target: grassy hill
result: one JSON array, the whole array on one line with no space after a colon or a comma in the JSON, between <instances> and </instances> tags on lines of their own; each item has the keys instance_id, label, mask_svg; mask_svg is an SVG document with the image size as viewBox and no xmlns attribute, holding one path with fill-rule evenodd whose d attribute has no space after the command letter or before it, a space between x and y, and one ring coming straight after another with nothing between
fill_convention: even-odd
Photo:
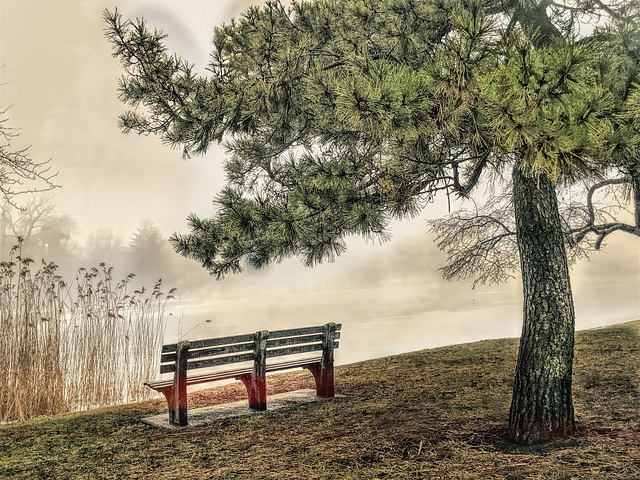
<instances>
[{"instance_id":1,"label":"grassy hill","mask_svg":"<svg viewBox=\"0 0 640 480\"><path fill-rule=\"evenodd\" d=\"M165 399L39 419L0 427L0 478L109 479L121 478L300 479L640 479L640 321L577 333L574 370L574 396L578 431L572 439L531 446L514 445L503 438L509 404L518 343L517 339L490 340L403 354L337 367L335 389L346 397L218 422L205 426L172 431L147 426L139 420L151 412L166 411ZM191 394L190 407L246 397L243 385L233 384ZM294 372L268 377L269 393L313 387L309 372Z\"/></svg>"}]
</instances>

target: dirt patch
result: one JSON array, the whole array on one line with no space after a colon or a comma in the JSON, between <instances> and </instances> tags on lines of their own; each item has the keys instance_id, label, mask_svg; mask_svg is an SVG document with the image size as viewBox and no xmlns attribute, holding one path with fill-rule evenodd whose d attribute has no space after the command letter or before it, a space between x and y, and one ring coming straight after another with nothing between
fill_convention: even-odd
<instances>
[{"instance_id":1,"label":"dirt patch","mask_svg":"<svg viewBox=\"0 0 640 480\"><path fill-rule=\"evenodd\" d=\"M195 408L188 410L188 425L184 427L175 426L169 423L167 412L160 414L147 416L140 419L144 423L155 427L179 430L183 430L190 427L200 427L216 421L235 418L243 416L259 416L264 413L249 408L247 400L241 400L232 402L213 405L206 407ZM271 411L294 406L304 403L325 401L329 401L333 399L322 398L317 396L315 390L309 389L304 389L272 395L267 396L267 411Z\"/></svg>"}]
</instances>

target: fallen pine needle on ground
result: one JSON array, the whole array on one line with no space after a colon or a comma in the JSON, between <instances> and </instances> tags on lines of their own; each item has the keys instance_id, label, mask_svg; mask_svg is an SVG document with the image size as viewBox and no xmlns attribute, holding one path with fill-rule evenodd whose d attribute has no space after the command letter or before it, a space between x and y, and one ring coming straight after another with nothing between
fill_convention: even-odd
<instances>
[{"instance_id":1,"label":"fallen pine needle on ground","mask_svg":"<svg viewBox=\"0 0 640 480\"><path fill-rule=\"evenodd\" d=\"M518 339L489 340L402 354L336 367L336 392L345 396L325 402L306 403L243 417L218 420L202 426L170 430L145 425L141 419L149 414L167 412L164 398L79 413L60 415L0 426L0 478L111 479L121 478L298 479L625 479L640 479L640 321L577 333L574 369L574 399L578 429L571 439L526 446L512 443L504 438L518 344ZM189 409L247 398L243 384L234 383L189 394ZM268 376L268 394L315 387L311 376L306 370Z\"/></svg>"}]
</instances>

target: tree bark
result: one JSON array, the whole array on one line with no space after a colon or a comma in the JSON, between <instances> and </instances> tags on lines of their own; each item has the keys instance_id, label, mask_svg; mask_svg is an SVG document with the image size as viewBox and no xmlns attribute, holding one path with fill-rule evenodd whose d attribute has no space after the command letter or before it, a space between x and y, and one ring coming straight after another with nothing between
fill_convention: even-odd
<instances>
[{"instance_id":1,"label":"tree bark","mask_svg":"<svg viewBox=\"0 0 640 480\"><path fill-rule=\"evenodd\" d=\"M568 267L554 185L544 174L537 178L527 176L516 162L513 173L514 200L516 219L516 231L520 255L524 300L524 316L509 419L510 436L513 440L527 442L548 440L567 437L575 428L571 388L574 339L575 317Z\"/></svg>"},{"instance_id":2,"label":"tree bark","mask_svg":"<svg viewBox=\"0 0 640 480\"><path fill-rule=\"evenodd\" d=\"M634 225L640 235L640 163L632 166L629 170L631 177L631 182L633 193L633 204L635 224Z\"/></svg>"}]
</instances>

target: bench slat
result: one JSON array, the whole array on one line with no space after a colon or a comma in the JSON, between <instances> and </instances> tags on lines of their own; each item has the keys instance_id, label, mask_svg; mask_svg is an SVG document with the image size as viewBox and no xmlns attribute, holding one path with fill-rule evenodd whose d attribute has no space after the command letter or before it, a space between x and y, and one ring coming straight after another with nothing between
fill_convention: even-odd
<instances>
[{"instance_id":1,"label":"bench slat","mask_svg":"<svg viewBox=\"0 0 640 480\"><path fill-rule=\"evenodd\" d=\"M269 331L269 339L297 336L314 334L323 333L323 326L316 326L314 327L307 327L275 331Z\"/></svg>"},{"instance_id":2,"label":"bench slat","mask_svg":"<svg viewBox=\"0 0 640 480\"><path fill-rule=\"evenodd\" d=\"M252 367L243 368L218 372L213 372L197 375L187 377L187 384L191 385L229 379L238 377L242 375L247 375L252 373ZM320 358L314 358L310 359L301 359L267 365L266 372L273 372L281 370L301 367L316 364L320 362ZM173 379L168 379L144 383L152 389L158 390L173 387Z\"/></svg>"},{"instance_id":3,"label":"bench slat","mask_svg":"<svg viewBox=\"0 0 640 480\"><path fill-rule=\"evenodd\" d=\"M271 348L309 343L313 343L322 342L323 336L322 334L313 334L315 335L310 335L294 337L287 337L283 338L269 339L267 343L267 349Z\"/></svg>"},{"instance_id":4,"label":"bench slat","mask_svg":"<svg viewBox=\"0 0 640 480\"><path fill-rule=\"evenodd\" d=\"M245 354L213 358L191 362L190 360L187 364L187 369L189 370L230 364L244 362L253 361L253 353L247 353ZM160 373L170 373L175 371L175 364L166 364L160 366Z\"/></svg>"},{"instance_id":5,"label":"bench slat","mask_svg":"<svg viewBox=\"0 0 640 480\"><path fill-rule=\"evenodd\" d=\"M278 363L270 365L267 365L266 370L267 372L271 372L281 370L305 366L319 363L321 360L320 356L316 358L311 358L294 360L283 362Z\"/></svg>"},{"instance_id":6,"label":"bench slat","mask_svg":"<svg viewBox=\"0 0 640 480\"><path fill-rule=\"evenodd\" d=\"M237 376L245 374L251 374L253 368L241 368L243 369L228 370L220 372L213 372L197 375L187 377L187 385L191 385L213 381L223 380L236 377ZM167 379L144 383L155 390L159 390L173 386L173 379Z\"/></svg>"},{"instance_id":7,"label":"bench slat","mask_svg":"<svg viewBox=\"0 0 640 480\"><path fill-rule=\"evenodd\" d=\"M190 348L194 349L210 347L231 344L249 342L254 340L254 334L245 334L241 335L223 337L200 340L192 341L190 343ZM163 345L162 349L162 353L169 353L177 351L177 344L173 344Z\"/></svg>"},{"instance_id":8,"label":"bench slat","mask_svg":"<svg viewBox=\"0 0 640 480\"><path fill-rule=\"evenodd\" d=\"M195 350L190 348L189 353L189 358L191 359L215 356L249 351L253 351L254 342L250 342L248 343L243 343L211 348L197 349ZM168 353L161 356L161 363L175 362L176 357L176 353Z\"/></svg>"},{"instance_id":9,"label":"bench slat","mask_svg":"<svg viewBox=\"0 0 640 480\"><path fill-rule=\"evenodd\" d=\"M271 358L275 357L288 355L293 354L298 354L305 353L322 350L322 344L309 344L299 346L276 349L267 350L266 354L267 358Z\"/></svg>"},{"instance_id":10,"label":"bench slat","mask_svg":"<svg viewBox=\"0 0 640 480\"><path fill-rule=\"evenodd\" d=\"M195 361L193 362L189 361L187 366L188 370L225 365L233 363L237 363L244 362L253 361L254 357L253 353L247 353L238 355L213 358Z\"/></svg>"},{"instance_id":11,"label":"bench slat","mask_svg":"<svg viewBox=\"0 0 640 480\"><path fill-rule=\"evenodd\" d=\"M319 326L315 327L308 327L292 329L275 331L269 331L269 337L270 339L295 336L306 335L314 334L323 332L323 326ZM342 325L338 324L336 327L336 330L340 330Z\"/></svg>"}]
</instances>

